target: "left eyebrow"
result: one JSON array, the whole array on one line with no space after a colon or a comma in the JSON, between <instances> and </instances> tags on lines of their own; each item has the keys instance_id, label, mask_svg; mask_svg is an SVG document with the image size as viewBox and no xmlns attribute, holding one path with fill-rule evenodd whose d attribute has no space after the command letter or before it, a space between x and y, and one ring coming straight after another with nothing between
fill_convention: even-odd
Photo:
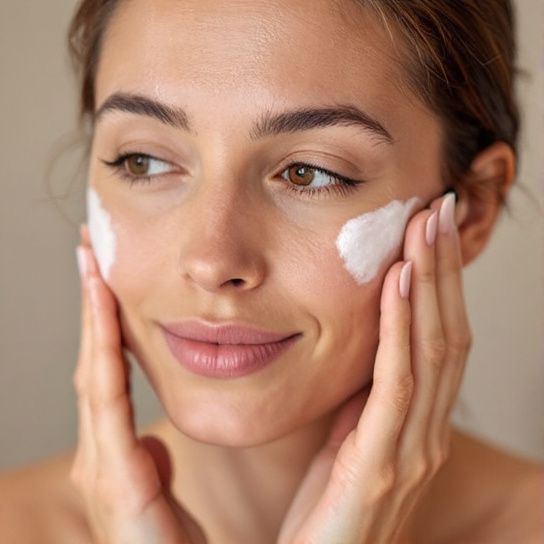
<instances>
[{"instance_id":1,"label":"left eyebrow","mask_svg":"<svg viewBox=\"0 0 544 544\"><path fill-rule=\"evenodd\" d=\"M328 106L302 108L276 113L267 111L255 122L250 131L250 139L255 140L270 136L332 126L358 126L382 142L393 144L394 140L389 131L376 119L354 105L346 104L335 104ZM94 115L95 123L99 122L106 112L119 111L137 114L151 117L176 128L195 134L191 126L190 117L183 108L171 106L142 95L122 93L116 93L107 98Z\"/></svg>"}]
</instances>

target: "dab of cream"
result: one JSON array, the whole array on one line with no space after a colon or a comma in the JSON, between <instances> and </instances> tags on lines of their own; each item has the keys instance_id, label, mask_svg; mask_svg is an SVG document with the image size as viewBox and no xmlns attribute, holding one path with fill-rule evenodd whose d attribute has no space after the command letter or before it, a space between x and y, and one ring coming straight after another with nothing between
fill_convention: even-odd
<instances>
[{"instance_id":1,"label":"dab of cream","mask_svg":"<svg viewBox=\"0 0 544 544\"><path fill-rule=\"evenodd\" d=\"M116 238L112 226L111 216L103 207L97 193L93 188L89 186L87 192L87 218L89 233L95 255L103 278L108 281L111 268L115 260L116 244Z\"/></svg>"},{"instance_id":2,"label":"dab of cream","mask_svg":"<svg viewBox=\"0 0 544 544\"><path fill-rule=\"evenodd\" d=\"M396 250L402 242L405 228L412 211L421 200L417 197L413 197L404 203L396 200L379 209L354 218L345 223L337 237L336 246L347 270L354 278L358 284L366 283L372 280L377 274L382 264L392 251Z\"/></svg>"}]
</instances>

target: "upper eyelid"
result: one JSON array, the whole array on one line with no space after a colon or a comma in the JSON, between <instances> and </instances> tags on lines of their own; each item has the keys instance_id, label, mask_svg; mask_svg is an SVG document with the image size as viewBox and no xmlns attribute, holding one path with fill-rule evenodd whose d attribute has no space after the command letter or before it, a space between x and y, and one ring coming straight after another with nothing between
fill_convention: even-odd
<instances>
[{"instance_id":1,"label":"upper eyelid","mask_svg":"<svg viewBox=\"0 0 544 544\"><path fill-rule=\"evenodd\" d=\"M362 181L339 173L334 170L315 164L313 160L308 161L292 159L279 167L278 174L295 165L300 165L309 167L331 177L354 183L358 183ZM156 160L173 166L176 166L172 161L155 156L148 153L137 151L130 151L121 153L112 161L101 161L108 165L114 167L122 168L123 162L129 158L129 157L137 155L144 156L152 160ZM149 177L157 177L165 173L148 176ZM135 178L139 176L129 175Z\"/></svg>"}]
</instances>

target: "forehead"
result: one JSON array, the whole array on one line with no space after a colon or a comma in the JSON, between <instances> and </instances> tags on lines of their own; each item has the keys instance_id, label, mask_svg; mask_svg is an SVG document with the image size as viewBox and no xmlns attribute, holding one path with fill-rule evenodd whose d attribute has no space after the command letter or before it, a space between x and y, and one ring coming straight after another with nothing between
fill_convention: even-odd
<instances>
[{"instance_id":1,"label":"forehead","mask_svg":"<svg viewBox=\"0 0 544 544\"><path fill-rule=\"evenodd\" d=\"M126 0L121 2L108 27L105 37L96 82L96 101L98 105L110 94L118 90L143 92L172 102L178 96L185 101L190 93L201 100L217 99L248 108L248 102L255 103L256 96L261 97L264 103L315 103L317 98L362 102L384 118L399 98L402 77L400 66L394 61L390 38L375 19L353 1L338 2L334 0L253 0L225 2L221 0Z\"/></svg>"}]
</instances>

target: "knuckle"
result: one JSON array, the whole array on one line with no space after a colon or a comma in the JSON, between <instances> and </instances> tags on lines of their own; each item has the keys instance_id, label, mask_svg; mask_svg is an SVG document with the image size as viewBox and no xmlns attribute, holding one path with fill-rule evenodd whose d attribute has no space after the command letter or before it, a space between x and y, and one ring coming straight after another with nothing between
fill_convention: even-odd
<instances>
[{"instance_id":1,"label":"knuckle","mask_svg":"<svg viewBox=\"0 0 544 544\"><path fill-rule=\"evenodd\" d=\"M392 385L388 380L378 379L374 379L372 391L377 398L379 402L383 402L393 407L401 415L405 414L409 406L412 396L414 388L414 378L410 372L396 379Z\"/></svg>"},{"instance_id":2,"label":"knuckle","mask_svg":"<svg viewBox=\"0 0 544 544\"><path fill-rule=\"evenodd\" d=\"M472 332L467 328L459 328L456 332L452 334L448 340L448 343L452 352L456 354L464 354L468 352L472 346L473 340Z\"/></svg>"},{"instance_id":3,"label":"knuckle","mask_svg":"<svg viewBox=\"0 0 544 544\"><path fill-rule=\"evenodd\" d=\"M442 467L445 463L449 457L449 452L443 449L439 449L437 453L433 456L430 465L430 472L429 476L434 477Z\"/></svg>"},{"instance_id":4,"label":"knuckle","mask_svg":"<svg viewBox=\"0 0 544 544\"><path fill-rule=\"evenodd\" d=\"M429 269L424 268L418 271L417 275L419 283L426 285L430 285L434 286L436 279L436 275L434 267L427 268Z\"/></svg>"},{"instance_id":5,"label":"knuckle","mask_svg":"<svg viewBox=\"0 0 544 544\"><path fill-rule=\"evenodd\" d=\"M446 355L447 347L445 339L441 336L438 336L434 338L425 339L421 341L421 347L422 353L424 358L432 363L441 363Z\"/></svg>"},{"instance_id":6,"label":"knuckle","mask_svg":"<svg viewBox=\"0 0 544 544\"><path fill-rule=\"evenodd\" d=\"M85 396L87 388L86 383L83 376L83 372L79 366L78 369L74 372L73 379L73 386L78 396Z\"/></svg>"},{"instance_id":7,"label":"knuckle","mask_svg":"<svg viewBox=\"0 0 544 544\"><path fill-rule=\"evenodd\" d=\"M359 465L359 460L354 446L352 443L351 447L344 451L336 458L333 470L331 474L331 478L340 487L345 489L349 487L358 486L360 479L360 473L358 469Z\"/></svg>"},{"instance_id":8,"label":"knuckle","mask_svg":"<svg viewBox=\"0 0 544 544\"><path fill-rule=\"evenodd\" d=\"M367 499L371 502L375 502L385 497L393 491L397 480L397 476L395 468L393 464L389 463L383 466L379 471L376 478L374 480Z\"/></svg>"},{"instance_id":9,"label":"knuckle","mask_svg":"<svg viewBox=\"0 0 544 544\"><path fill-rule=\"evenodd\" d=\"M89 397L89 405L93 414L108 414L113 410L118 411L126 408L126 396L124 391L119 393L111 394L101 391Z\"/></svg>"},{"instance_id":10,"label":"knuckle","mask_svg":"<svg viewBox=\"0 0 544 544\"><path fill-rule=\"evenodd\" d=\"M421 457L416 461L413 462L410 469L404 479L404 486L409 489L417 488L419 486L427 479L431 471L429 462L425 458Z\"/></svg>"},{"instance_id":11,"label":"knuckle","mask_svg":"<svg viewBox=\"0 0 544 544\"><path fill-rule=\"evenodd\" d=\"M414 379L412 374L408 374L399 379L393 395L392 400L394 407L402 414L406 412L409 406L412 396L414 388Z\"/></svg>"},{"instance_id":12,"label":"knuckle","mask_svg":"<svg viewBox=\"0 0 544 544\"><path fill-rule=\"evenodd\" d=\"M398 401L400 406L405 407L410 401L412 397L412 393L414 392L414 378L412 374L407 374L399 380L397 385L395 398L396 397Z\"/></svg>"}]
</instances>

